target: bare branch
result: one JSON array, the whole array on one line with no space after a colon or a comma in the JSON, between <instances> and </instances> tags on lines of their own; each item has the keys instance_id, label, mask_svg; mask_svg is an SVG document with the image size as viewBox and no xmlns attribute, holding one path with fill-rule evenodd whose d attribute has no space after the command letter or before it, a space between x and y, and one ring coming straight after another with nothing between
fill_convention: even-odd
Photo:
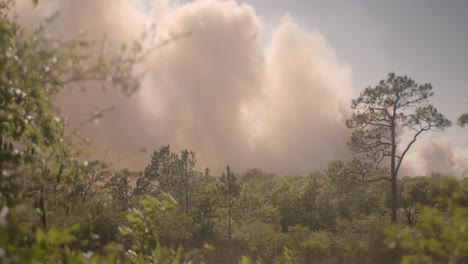
<instances>
[{"instance_id":1,"label":"bare branch","mask_svg":"<svg viewBox=\"0 0 468 264\"><path fill-rule=\"evenodd\" d=\"M399 169L404 158L406 154L411 147L416 141L418 137L421 133L430 129L430 125L429 127L423 128L418 132L415 134L412 140L407 146L400 157L395 170L396 170L396 173L398 173Z\"/></svg>"}]
</instances>

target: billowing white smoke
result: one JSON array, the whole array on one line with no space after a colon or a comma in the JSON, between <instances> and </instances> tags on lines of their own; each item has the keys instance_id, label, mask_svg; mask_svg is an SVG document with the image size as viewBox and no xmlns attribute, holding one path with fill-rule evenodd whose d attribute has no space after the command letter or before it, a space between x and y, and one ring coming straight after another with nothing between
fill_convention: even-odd
<instances>
[{"instance_id":1,"label":"billowing white smoke","mask_svg":"<svg viewBox=\"0 0 468 264\"><path fill-rule=\"evenodd\" d=\"M144 25L155 23L159 38L190 32L190 36L173 41L148 57L144 63L148 70L141 89L130 99L114 91L89 90L83 94L76 90L64 92L59 101L64 114L76 123L98 106L116 106L116 110L106 115L98 126L86 127L81 132L92 139L90 149L94 156L118 162L117 166L141 169L149 161L147 156L128 158L140 148L145 147L152 150L169 143L174 150L187 148L196 151L200 165L219 170L229 163L237 170L257 167L280 173L305 173L322 168L335 159L347 159L349 155L346 144L349 134L344 121L350 112L349 107L352 92L350 68L337 60L333 51L319 32L308 32L293 22L293 18L285 17L274 30L270 39L265 38L262 22L252 6L231 1L204 0L183 4L172 4L168 1L156 1L152 12L140 12L132 0L111 1L103 0L52 0L61 14L51 31L59 37L70 38L83 29L92 40L100 41L104 33L116 47L123 41L131 42L140 34ZM24 15L24 23L35 25L39 17L50 14L50 2L43 0L34 15ZM413 156L411 160L418 160L418 172L427 157ZM24 8L26 0L19 0L18 10L31 10Z\"/></svg>"},{"instance_id":2,"label":"billowing white smoke","mask_svg":"<svg viewBox=\"0 0 468 264\"><path fill-rule=\"evenodd\" d=\"M168 10L157 22L160 32L181 32L189 29L191 37L174 42L156 54L150 61L151 79L142 89L140 95L142 102L142 111L146 116L148 133L160 132L154 136L159 143L167 142L178 148L186 147L197 151L204 163L217 168L229 163L237 168L260 167L282 172L304 172L323 167L331 160L346 157L345 141L347 132L344 125L351 86L351 76L348 68L340 65L323 37L317 32L309 33L301 29L289 19L284 19L274 31L272 38L266 46L261 41L261 24L252 7L231 2L211 1L200 1Z\"/></svg>"},{"instance_id":3,"label":"billowing white smoke","mask_svg":"<svg viewBox=\"0 0 468 264\"><path fill-rule=\"evenodd\" d=\"M405 161L406 163L407 173L410 175L428 175L435 172L441 173L445 175L452 175L460 177L468 177L468 148L460 149L455 149L449 141L438 134L430 134L429 136L423 137L409 154Z\"/></svg>"}]
</instances>

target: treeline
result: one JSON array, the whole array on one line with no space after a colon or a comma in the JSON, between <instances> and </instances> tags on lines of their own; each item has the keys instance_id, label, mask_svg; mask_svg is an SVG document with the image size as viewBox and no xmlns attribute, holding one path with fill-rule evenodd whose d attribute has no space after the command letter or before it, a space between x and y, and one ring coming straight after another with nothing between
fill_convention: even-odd
<instances>
[{"instance_id":1,"label":"treeline","mask_svg":"<svg viewBox=\"0 0 468 264\"><path fill-rule=\"evenodd\" d=\"M398 263L402 257L424 261L461 263L466 262L468 202L468 179L461 180L435 175L428 177L404 178L399 181L399 224L390 226L388 182L366 183L359 175L365 167L362 162L355 160L346 163L339 161L330 163L326 170L312 173L308 176L279 176L256 169L236 174L229 168L221 175L212 175L209 170L201 172L195 170L195 154L184 150L178 156L166 146L153 153L150 163L142 173L125 170L114 172L103 162L76 163L69 167L49 166L46 177L29 181L13 190L2 190L2 196L23 194L21 198L3 205L1 217L3 261L18 262L56 262L65 259L73 263L100 262L168 263L173 260L198 263L238 263L242 256L264 263ZM34 173L28 176L39 178Z\"/></svg>"},{"instance_id":2,"label":"treeline","mask_svg":"<svg viewBox=\"0 0 468 264\"><path fill-rule=\"evenodd\" d=\"M155 151L145 171L113 170L103 161L87 161L82 141L76 131L103 115L106 109L98 111L76 128L67 128L67 121L53 110L54 97L64 88L91 84L118 87L128 94L138 88L138 81L130 74L134 65L144 54L140 44L122 48L113 56L101 52L82 39L64 43L46 36L47 23L31 33L20 26L10 17L11 1L0 1L0 263L295 263L468 263L468 181L434 175L426 177L396 179L402 156L395 156L396 143L387 142L389 131L404 123L408 127L428 124L429 129L448 126L449 122L430 106L411 116L389 114L387 110L407 107L432 95L430 86L419 87L410 79L392 75L376 89L369 88L354 105L355 109L375 109L370 113L356 113L348 126L360 128L351 141L356 152L371 148L375 153L349 161L334 161L323 171L314 172L307 176L276 175L255 169L240 173L229 167L219 176L207 170L197 171L195 153L188 151L174 153L167 145ZM370 159L380 160L389 155L399 159L390 170L375 165ZM376 128L369 131L366 121ZM415 102L410 96L421 96ZM387 109L378 107L387 103ZM400 95L408 96L400 101Z\"/></svg>"}]
</instances>

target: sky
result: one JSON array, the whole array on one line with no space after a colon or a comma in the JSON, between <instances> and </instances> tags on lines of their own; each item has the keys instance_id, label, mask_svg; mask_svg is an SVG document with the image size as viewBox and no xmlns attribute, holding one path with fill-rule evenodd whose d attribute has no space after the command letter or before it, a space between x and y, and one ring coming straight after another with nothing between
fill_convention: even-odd
<instances>
[{"instance_id":1,"label":"sky","mask_svg":"<svg viewBox=\"0 0 468 264\"><path fill-rule=\"evenodd\" d=\"M103 92L93 86L85 94L69 88L59 96L58 105L72 123L78 123L100 106L116 106L116 110L106 115L97 125L83 128L82 134L92 140L89 149L92 157L107 159L118 167L142 169L149 159L149 153L134 155L142 146L151 151L169 143L175 152L186 148L196 151L199 164L218 171L228 164L240 171L255 167L283 174L305 174L325 167L331 160L351 158L346 145L350 132L345 126L345 120L350 114L349 104L365 86L374 86L390 72L409 76L419 83L432 83L435 90L434 105L452 121L468 110L468 34L464 31L468 26L468 2L464 1L290 1L269 0L235 1L210 0L196 1L180 1L120 0L109 5L109 0L43 0L37 9L31 10L29 0L16 0L21 23L32 27L55 8L61 13L49 32L57 38L70 39L83 29L91 41L99 41L105 33L113 46L135 40L146 24L155 24L160 39L182 32L191 32L191 37L174 41L146 58L141 66L146 71L140 90L129 99L115 91ZM426 174L437 171L463 177L468 176L468 130L455 126L442 133L428 135L421 139L407 158L403 173L410 175Z\"/></svg>"},{"instance_id":2,"label":"sky","mask_svg":"<svg viewBox=\"0 0 468 264\"><path fill-rule=\"evenodd\" d=\"M387 73L392 72L403 75L408 75L420 83L432 83L436 94L433 102L449 119L454 120L462 113L468 112L468 32L468 1L460 0L439 1L435 0L398 0L392 1L358 0L354 1L338 0L323 1L307 0L291 0L287 1L275 0L249 0L243 2L253 5L260 16L264 17L268 28L276 24L284 14L290 14L299 23L310 30L317 30L326 37L328 43L332 46L340 60L350 65L352 72L355 97L365 87L375 85L379 80L384 79ZM455 126L444 133L457 144L465 144L468 140L468 131Z\"/></svg>"}]
</instances>

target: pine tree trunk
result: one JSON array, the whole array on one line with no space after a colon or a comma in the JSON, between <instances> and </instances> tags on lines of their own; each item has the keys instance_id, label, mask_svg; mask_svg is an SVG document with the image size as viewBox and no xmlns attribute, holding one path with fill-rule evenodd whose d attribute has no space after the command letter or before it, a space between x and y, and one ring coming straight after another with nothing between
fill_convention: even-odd
<instances>
[{"instance_id":1,"label":"pine tree trunk","mask_svg":"<svg viewBox=\"0 0 468 264\"><path fill-rule=\"evenodd\" d=\"M185 173L185 209L187 215L189 211L189 193L189 179L188 168L186 168Z\"/></svg>"},{"instance_id":2,"label":"pine tree trunk","mask_svg":"<svg viewBox=\"0 0 468 264\"><path fill-rule=\"evenodd\" d=\"M231 241L231 207L230 194L228 197L228 240L230 244Z\"/></svg>"},{"instance_id":3,"label":"pine tree trunk","mask_svg":"<svg viewBox=\"0 0 468 264\"><path fill-rule=\"evenodd\" d=\"M47 215L45 201L45 185L43 184L41 185L40 198L40 202L39 204L41 212L42 212L41 217L42 226L44 230L47 230Z\"/></svg>"},{"instance_id":4,"label":"pine tree trunk","mask_svg":"<svg viewBox=\"0 0 468 264\"><path fill-rule=\"evenodd\" d=\"M391 151L391 222L396 224L397 220L397 182L396 161L396 140L395 125L395 121L393 121L391 129L392 148ZM392 115L395 116L395 113Z\"/></svg>"},{"instance_id":5,"label":"pine tree trunk","mask_svg":"<svg viewBox=\"0 0 468 264\"><path fill-rule=\"evenodd\" d=\"M391 221L392 223L396 223L397 221L397 178L395 173L393 172L392 171L391 184Z\"/></svg>"}]
</instances>

